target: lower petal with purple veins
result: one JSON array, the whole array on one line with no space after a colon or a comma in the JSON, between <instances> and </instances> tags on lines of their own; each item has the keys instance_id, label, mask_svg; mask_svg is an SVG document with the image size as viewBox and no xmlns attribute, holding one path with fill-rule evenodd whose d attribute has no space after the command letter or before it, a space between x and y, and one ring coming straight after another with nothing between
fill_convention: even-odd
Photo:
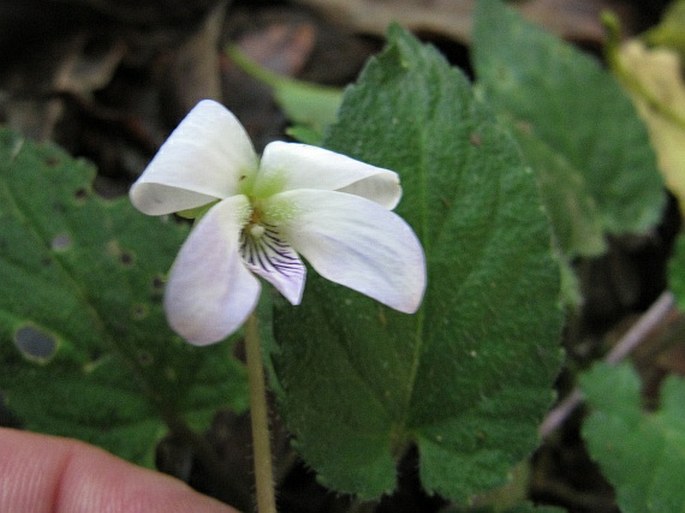
<instances>
[{"instance_id":1,"label":"lower petal with purple veins","mask_svg":"<svg viewBox=\"0 0 685 513\"><path fill-rule=\"evenodd\" d=\"M276 226L264 223L251 223L242 230L240 242L240 253L245 264L250 271L271 283L292 304L296 305L301 302L306 275L306 267L291 246L283 239Z\"/></svg>"}]
</instances>

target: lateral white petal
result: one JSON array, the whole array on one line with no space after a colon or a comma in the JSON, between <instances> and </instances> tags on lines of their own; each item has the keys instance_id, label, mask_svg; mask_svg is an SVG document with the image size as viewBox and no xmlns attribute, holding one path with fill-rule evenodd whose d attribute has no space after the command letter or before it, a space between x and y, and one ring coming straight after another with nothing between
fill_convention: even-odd
<instances>
[{"instance_id":1,"label":"lateral white petal","mask_svg":"<svg viewBox=\"0 0 685 513\"><path fill-rule=\"evenodd\" d=\"M249 202L245 196L239 195L223 200L211 208L196 225L182 247L172 267L165 292L164 305L168 320L172 328L189 342L196 345L205 345L220 341L238 329L257 305L260 288L259 282L245 267L239 253L239 236L242 224L249 213Z\"/></svg>"},{"instance_id":2,"label":"lateral white petal","mask_svg":"<svg viewBox=\"0 0 685 513\"><path fill-rule=\"evenodd\" d=\"M323 277L369 296L397 310L407 313L415 313L421 302L426 284L426 263L421 245L410 226L396 214L365 198L333 191L296 190L275 195L271 200L268 208L294 211L291 219L280 227L284 237Z\"/></svg>"},{"instance_id":3,"label":"lateral white petal","mask_svg":"<svg viewBox=\"0 0 685 513\"><path fill-rule=\"evenodd\" d=\"M217 199L225 198L237 193L242 176L255 174L258 166L258 159L251 142L243 127L233 114L220 104L211 100L201 100L186 116L161 147L156 155L130 190L130 198L135 207L148 215L160 215L199 207Z\"/></svg>"},{"instance_id":4,"label":"lateral white petal","mask_svg":"<svg viewBox=\"0 0 685 513\"><path fill-rule=\"evenodd\" d=\"M401 196L401 189L398 175L393 171L371 165L332 151L310 145L277 141L267 145L264 151L255 185L255 193L259 196L261 191L270 191L276 186L280 191L300 189L340 190L364 197L377 203L388 209L393 209L397 204Z\"/></svg>"}]
</instances>

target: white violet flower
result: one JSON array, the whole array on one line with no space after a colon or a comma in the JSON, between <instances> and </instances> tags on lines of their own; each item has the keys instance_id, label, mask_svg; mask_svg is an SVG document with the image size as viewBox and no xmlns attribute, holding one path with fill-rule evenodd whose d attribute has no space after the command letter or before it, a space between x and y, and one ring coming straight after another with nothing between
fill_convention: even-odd
<instances>
[{"instance_id":1,"label":"white violet flower","mask_svg":"<svg viewBox=\"0 0 685 513\"><path fill-rule=\"evenodd\" d=\"M300 304L307 270L298 253L323 277L358 291L400 312L414 313L421 303L426 283L425 257L417 237L407 223L391 211L398 203L402 192L397 174L312 145L280 142L268 143L260 160L244 128L230 111L215 101L203 100L181 121L129 192L134 207L149 215L179 214L199 218L171 268L163 303L171 327L192 344L203 345L219 341L239 329L256 306L260 292L259 276L274 285L291 304Z\"/></svg>"}]
</instances>

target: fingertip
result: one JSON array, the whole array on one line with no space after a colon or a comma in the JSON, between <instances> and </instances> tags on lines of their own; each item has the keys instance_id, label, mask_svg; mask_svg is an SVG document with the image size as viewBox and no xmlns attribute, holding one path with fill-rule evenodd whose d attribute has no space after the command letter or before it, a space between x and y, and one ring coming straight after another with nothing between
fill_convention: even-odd
<instances>
[{"instance_id":1,"label":"fingertip","mask_svg":"<svg viewBox=\"0 0 685 513\"><path fill-rule=\"evenodd\" d=\"M185 484L169 476L135 466L99 449L77 441L0 428L0 481L4 484L0 489L0 511L20 511L24 513L90 513L94 511L112 513L186 513L190 511L201 513L238 513L234 509L215 500L197 493Z\"/></svg>"}]
</instances>

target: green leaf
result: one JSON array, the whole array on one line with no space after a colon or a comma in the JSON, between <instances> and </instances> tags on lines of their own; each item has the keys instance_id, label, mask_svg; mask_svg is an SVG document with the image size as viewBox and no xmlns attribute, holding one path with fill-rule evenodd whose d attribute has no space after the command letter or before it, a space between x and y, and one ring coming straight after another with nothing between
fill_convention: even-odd
<instances>
[{"instance_id":1,"label":"green leaf","mask_svg":"<svg viewBox=\"0 0 685 513\"><path fill-rule=\"evenodd\" d=\"M289 135L297 139L310 144L320 143L324 129L335 121L337 111L340 105L342 97L342 91L338 88L310 83L279 75L264 68L249 59L235 47L229 47L226 51L234 62L238 65L248 74L272 88L275 99L288 118L296 124L288 130Z\"/></svg>"},{"instance_id":2,"label":"green leaf","mask_svg":"<svg viewBox=\"0 0 685 513\"><path fill-rule=\"evenodd\" d=\"M564 158L550 149L544 142L523 130L512 130L526 158L535 171L540 191L554 228L554 235L564 255L572 257L576 254L588 256L602 254L606 249L603 227L596 202L588 190L586 181L582 174L577 170Z\"/></svg>"},{"instance_id":3,"label":"green leaf","mask_svg":"<svg viewBox=\"0 0 685 513\"><path fill-rule=\"evenodd\" d=\"M401 175L404 194L397 212L411 224L423 242L428 262L428 289L421 309L414 315L401 314L311 274L300 307L276 306L274 327L278 348L271 356L278 379L282 412L304 458L330 487L372 498L395 487L395 463L413 443L419 447L421 480L426 488L460 501L504 482L511 467L537 447L537 425L552 400L551 385L559 367L559 268L552 257L549 224L538 199L534 176L521 162L516 144L497 124L487 108L474 98L467 80L431 47L422 45L399 27L391 28L386 50L369 62L357 84L347 90L338 120L324 140L327 147L373 164L393 169Z\"/></svg>"},{"instance_id":4,"label":"green leaf","mask_svg":"<svg viewBox=\"0 0 685 513\"><path fill-rule=\"evenodd\" d=\"M681 513L685 511L685 488L682 483L685 472L685 381L675 376L667 378L662 387L661 408L655 412L642 412L640 393L640 380L628 363L614 368L602 362L581 377L581 386L592 408L592 413L585 421L583 432L591 455L599 464L603 473L615 488L619 507L623 513Z\"/></svg>"},{"instance_id":5,"label":"green leaf","mask_svg":"<svg viewBox=\"0 0 685 513\"><path fill-rule=\"evenodd\" d=\"M664 202L663 186L645 128L631 103L610 74L601 68L596 60L524 20L499 0L482 0L477 3L473 45L473 57L480 87L499 115L508 121L521 144L526 159L539 175L544 202L554 222L556 235L566 256L595 254L603 248L600 240L604 233L617 234L646 231L659 220Z\"/></svg>"},{"instance_id":6,"label":"green leaf","mask_svg":"<svg viewBox=\"0 0 685 513\"><path fill-rule=\"evenodd\" d=\"M0 129L0 284L0 387L11 409L24 420L29 429L79 438L101 446L125 458L146 465L153 465L155 444L167 431L166 423L184 422L193 427L205 427L218 407L229 405L237 409L245 409L246 397L242 368L232 360L228 344L200 350L184 343L168 329L160 304L164 276L187 231L177 225L141 215L124 199L105 201L92 192L93 169L82 161L74 160L56 147L36 145L4 129Z\"/></svg>"}]
</instances>

